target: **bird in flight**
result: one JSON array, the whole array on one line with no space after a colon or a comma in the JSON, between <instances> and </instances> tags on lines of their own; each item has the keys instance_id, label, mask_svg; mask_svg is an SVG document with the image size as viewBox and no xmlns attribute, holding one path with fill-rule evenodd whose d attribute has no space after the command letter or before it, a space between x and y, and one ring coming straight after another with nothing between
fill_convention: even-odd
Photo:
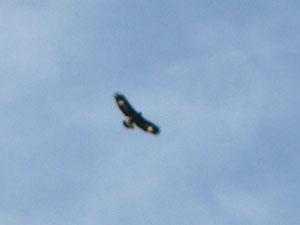
<instances>
[{"instance_id":1,"label":"bird in flight","mask_svg":"<svg viewBox=\"0 0 300 225\"><path fill-rule=\"evenodd\" d=\"M123 121L123 125L127 128L134 128L134 124L145 131L151 133L155 135L159 134L160 130L159 127L147 120L143 117L141 112L137 112L130 104L128 100L126 99L124 95L118 93L114 95L114 97L119 108L128 119L125 121Z\"/></svg>"}]
</instances>

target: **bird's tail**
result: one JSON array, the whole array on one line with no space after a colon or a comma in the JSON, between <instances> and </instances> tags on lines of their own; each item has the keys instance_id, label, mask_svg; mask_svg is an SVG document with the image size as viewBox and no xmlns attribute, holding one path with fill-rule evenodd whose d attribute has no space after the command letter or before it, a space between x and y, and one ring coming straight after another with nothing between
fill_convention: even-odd
<instances>
[{"instance_id":1,"label":"bird's tail","mask_svg":"<svg viewBox=\"0 0 300 225\"><path fill-rule=\"evenodd\" d=\"M133 124L128 122L129 121L123 121L123 125L127 128L134 128Z\"/></svg>"}]
</instances>

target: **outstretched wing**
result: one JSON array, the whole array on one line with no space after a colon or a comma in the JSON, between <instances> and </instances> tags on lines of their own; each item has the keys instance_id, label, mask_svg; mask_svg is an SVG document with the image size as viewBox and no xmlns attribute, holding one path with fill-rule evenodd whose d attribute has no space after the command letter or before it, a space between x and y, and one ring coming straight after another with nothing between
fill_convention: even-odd
<instances>
[{"instance_id":1,"label":"outstretched wing","mask_svg":"<svg viewBox=\"0 0 300 225\"><path fill-rule=\"evenodd\" d=\"M137 118L134 121L136 125L145 131L152 133L156 135L159 134L160 130L159 127L152 123L147 120L141 116Z\"/></svg>"},{"instance_id":2,"label":"outstretched wing","mask_svg":"<svg viewBox=\"0 0 300 225\"><path fill-rule=\"evenodd\" d=\"M133 107L129 104L128 100L126 99L124 95L117 93L118 94L114 94L116 95L114 96L118 106L123 113L128 117L132 117L136 114L137 114Z\"/></svg>"}]
</instances>

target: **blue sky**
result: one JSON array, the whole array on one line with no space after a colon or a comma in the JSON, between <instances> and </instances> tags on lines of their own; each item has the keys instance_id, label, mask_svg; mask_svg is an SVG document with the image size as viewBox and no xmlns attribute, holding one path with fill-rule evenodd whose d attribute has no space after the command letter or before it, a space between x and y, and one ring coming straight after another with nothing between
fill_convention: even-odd
<instances>
[{"instance_id":1,"label":"blue sky","mask_svg":"<svg viewBox=\"0 0 300 225\"><path fill-rule=\"evenodd\" d=\"M0 104L1 119L0 136L0 225L60 225L64 224L147 225L226 225L230 224L251 225L268 225L297 224L300 220L300 136L299 100L300 64L300 4L296 1L203 1L153 1L87 0L15 1L0 2ZM123 117L114 102L113 95L117 90L124 93L138 111L161 127L161 135L155 137L136 129L128 131L122 125Z\"/></svg>"}]
</instances>

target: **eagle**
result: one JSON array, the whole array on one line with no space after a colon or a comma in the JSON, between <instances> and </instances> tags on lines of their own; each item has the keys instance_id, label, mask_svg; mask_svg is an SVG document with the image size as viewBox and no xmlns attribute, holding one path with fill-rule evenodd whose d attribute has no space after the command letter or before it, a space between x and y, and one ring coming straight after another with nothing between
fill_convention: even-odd
<instances>
[{"instance_id":1,"label":"eagle","mask_svg":"<svg viewBox=\"0 0 300 225\"><path fill-rule=\"evenodd\" d=\"M128 100L125 97L125 96L119 93L115 93L114 97L119 108L128 119L125 121L123 121L123 125L127 128L131 128L130 129L134 128L134 124L143 130L152 134L157 135L161 132L160 131L159 127L147 120L143 117L141 112L137 112L130 104Z\"/></svg>"}]
</instances>

